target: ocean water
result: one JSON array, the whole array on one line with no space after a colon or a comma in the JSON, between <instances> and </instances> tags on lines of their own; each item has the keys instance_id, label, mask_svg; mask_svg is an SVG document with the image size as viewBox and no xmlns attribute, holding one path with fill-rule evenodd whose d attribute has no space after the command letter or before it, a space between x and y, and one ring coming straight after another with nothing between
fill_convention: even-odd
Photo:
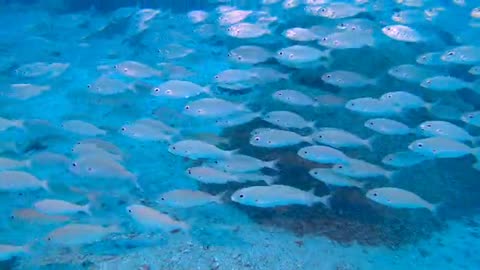
<instances>
[{"instance_id":1,"label":"ocean water","mask_svg":"<svg viewBox=\"0 0 480 270\"><path fill-rule=\"evenodd\" d=\"M478 154L480 118L480 2L471 0L320 0L244 0L146 1L0 0L0 199L0 269L106 269L217 270L228 269L329 270L480 269L480 190Z\"/></svg>"}]
</instances>

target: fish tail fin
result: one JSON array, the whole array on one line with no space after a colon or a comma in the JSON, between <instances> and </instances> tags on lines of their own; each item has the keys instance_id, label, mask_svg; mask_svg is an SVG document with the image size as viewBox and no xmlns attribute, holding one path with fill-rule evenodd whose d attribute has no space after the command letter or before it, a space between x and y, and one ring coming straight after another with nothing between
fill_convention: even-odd
<instances>
[{"instance_id":1,"label":"fish tail fin","mask_svg":"<svg viewBox=\"0 0 480 270\"><path fill-rule=\"evenodd\" d=\"M277 166L279 161L279 159L274 159L276 160L266 161L264 163L264 167L269 168L274 170L278 170Z\"/></svg>"},{"instance_id":2,"label":"fish tail fin","mask_svg":"<svg viewBox=\"0 0 480 270\"><path fill-rule=\"evenodd\" d=\"M397 176L398 172L399 171L386 171L385 173L385 177L387 178L390 183L394 183L395 181L395 177Z\"/></svg>"},{"instance_id":3,"label":"fish tail fin","mask_svg":"<svg viewBox=\"0 0 480 270\"><path fill-rule=\"evenodd\" d=\"M276 178L278 177L265 175L263 178L263 179L267 185L270 185L268 186L275 184L275 183L278 179Z\"/></svg>"},{"instance_id":4,"label":"fish tail fin","mask_svg":"<svg viewBox=\"0 0 480 270\"><path fill-rule=\"evenodd\" d=\"M436 106L441 104L443 100L443 98L440 98L439 100L429 103L425 103L425 109L429 112Z\"/></svg>"},{"instance_id":5,"label":"fish tail fin","mask_svg":"<svg viewBox=\"0 0 480 270\"><path fill-rule=\"evenodd\" d=\"M50 192L51 192L51 190L48 183L48 180L44 180L42 181L41 182L41 186L45 191Z\"/></svg>"},{"instance_id":6,"label":"fish tail fin","mask_svg":"<svg viewBox=\"0 0 480 270\"><path fill-rule=\"evenodd\" d=\"M24 124L24 120L16 120L12 121L14 126L18 128L24 129L25 128Z\"/></svg>"},{"instance_id":7,"label":"fish tail fin","mask_svg":"<svg viewBox=\"0 0 480 270\"><path fill-rule=\"evenodd\" d=\"M81 211L87 214L87 215L92 216L91 207L91 203L86 203L88 204L83 205Z\"/></svg>"},{"instance_id":8,"label":"fish tail fin","mask_svg":"<svg viewBox=\"0 0 480 270\"><path fill-rule=\"evenodd\" d=\"M313 135L308 135L310 136L306 136L302 137L304 142L306 142L313 145L314 144L315 144L313 137Z\"/></svg>"},{"instance_id":9,"label":"fish tail fin","mask_svg":"<svg viewBox=\"0 0 480 270\"><path fill-rule=\"evenodd\" d=\"M204 93L209 96L213 96L212 90L212 86L210 85L208 85L202 88L203 93Z\"/></svg>"},{"instance_id":10,"label":"fish tail fin","mask_svg":"<svg viewBox=\"0 0 480 270\"><path fill-rule=\"evenodd\" d=\"M224 203L223 198L227 192L228 191L224 191L219 193L214 196L214 200L213 200L215 203L222 204Z\"/></svg>"},{"instance_id":11,"label":"fish tail fin","mask_svg":"<svg viewBox=\"0 0 480 270\"><path fill-rule=\"evenodd\" d=\"M107 227L106 226L106 230L110 233L120 233L124 230L121 227L115 224L113 225L111 225Z\"/></svg>"},{"instance_id":12,"label":"fish tail fin","mask_svg":"<svg viewBox=\"0 0 480 270\"><path fill-rule=\"evenodd\" d=\"M329 209L331 208L331 199L332 195L330 194L319 197L315 197L314 202L315 203L320 203L322 204Z\"/></svg>"},{"instance_id":13,"label":"fish tail fin","mask_svg":"<svg viewBox=\"0 0 480 270\"><path fill-rule=\"evenodd\" d=\"M239 147L238 149L234 149L229 151L225 151L228 153L228 156L232 156L238 154L239 154L239 153L241 149Z\"/></svg>"},{"instance_id":14,"label":"fish tail fin","mask_svg":"<svg viewBox=\"0 0 480 270\"><path fill-rule=\"evenodd\" d=\"M428 210L430 210L434 216L438 218L439 216L439 210L443 207L444 203L442 202L434 204L432 204L428 205Z\"/></svg>"},{"instance_id":15,"label":"fish tail fin","mask_svg":"<svg viewBox=\"0 0 480 270\"><path fill-rule=\"evenodd\" d=\"M373 143L378 137L378 135L374 135L370 137L365 140L365 145L368 149L369 151L373 151Z\"/></svg>"},{"instance_id":16,"label":"fish tail fin","mask_svg":"<svg viewBox=\"0 0 480 270\"><path fill-rule=\"evenodd\" d=\"M311 128L311 129L315 130L316 121L310 121L307 123L307 127ZM313 106L317 106L319 105L315 105L318 103L314 103L316 104Z\"/></svg>"}]
</instances>

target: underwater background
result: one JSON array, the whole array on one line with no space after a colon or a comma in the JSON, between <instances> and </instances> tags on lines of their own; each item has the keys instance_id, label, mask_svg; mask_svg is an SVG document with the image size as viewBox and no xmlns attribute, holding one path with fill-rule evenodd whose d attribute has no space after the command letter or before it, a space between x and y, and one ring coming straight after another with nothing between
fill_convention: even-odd
<instances>
[{"instance_id":1,"label":"underwater background","mask_svg":"<svg viewBox=\"0 0 480 270\"><path fill-rule=\"evenodd\" d=\"M2 219L0 223L0 269L262 269L353 270L376 269L480 269L480 168L479 157L480 111L480 2L471 0L161 0L146 1L50 0L0 0L0 191Z\"/></svg>"}]
</instances>

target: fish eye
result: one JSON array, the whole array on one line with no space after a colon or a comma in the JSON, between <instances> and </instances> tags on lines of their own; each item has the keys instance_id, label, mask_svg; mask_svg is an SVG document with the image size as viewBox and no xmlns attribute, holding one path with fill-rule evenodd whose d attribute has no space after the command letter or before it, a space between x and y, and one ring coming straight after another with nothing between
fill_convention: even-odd
<instances>
[{"instance_id":1,"label":"fish eye","mask_svg":"<svg viewBox=\"0 0 480 270\"><path fill-rule=\"evenodd\" d=\"M422 143L418 143L417 146L421 148L422 146L423 148L423 144Z\"/></svg>"},{"instance_id":2,"label":"fish eye","mask_svg":"<svg viewBox=\"0 0 480 270\"><path fill-rule=\"evenodd\" d=\"M472 119L473 117L473 115L468 115L468 118Z\"/></svg>"},{"instance_id":3,"label":"fish eye","mask_svg":"<svg viewBox=\"0 0 480 270\"><path fill-rule=\"evenodd\" d=\"M327 41L327 38L325 37L321 39L324 41Z\"/></svg>"},{"instance_id":4,"label":"fish eye","mask_svg":"<svg viewBox=\"0 0 480 270\"><path fill-rule=\"evenodd\" d=\"M427 84L431 84L431 80L427 80L426 82Z\"/></svg>"},{"instance_id":5,"label":"fish eye","mask_svg":"<svg viewBox=\"0 0 480 270\"><path fill-rule=\"evenodd\" d=\"M186 105L188 106L185 106L185 109L188 110L190 109L190 106Z\"/></svg>"},{"instance_id":6,"label":"fish eye","mask_svg":"<svg viewBox=\"0 0 480 270\"><path fill-rule=\"evenodd\" d=\"M74 161L72 164L73 167L76 167L77 165L76 161L75 163Z\"/></svg>"},{"instance_id":7,"label":"fish eye","mask_svg":"<svg viewBox=\"0 0 480 270\"><path fill-rule=\"evenodd\" d=\"M277 54L282 55L283 55L283 52L281 51Z\"/></svg>"},{"instance_id":8,"label":"fish eye","mask_svg":"<svg viewBox=\"0 0 480 270\"><path fill-rule=\"evenodd\" d=\"M323 8L319 10L322 12L326 12L326 10L327 9Z\"/></svg>"},{"instance_id":9,"label":"fish eye","mask_svg":"<svg viewBox=\"0 0 480 270\"><path fill-rule=\"evenodd\" d=\"M304 151L304 154L308 154L308 152L306 151Z\"/></svg>"},{"instance_id":10,"label":"fish eye","mask_svg":"<svg viewBox=\"0 0 480 270\"><path fill-rule=\"evenodd\" d=\"M427 127L431 127L431 124L427 124Z\"/></svg>"},{"instance_id":11,"label":"fish eye","mask_svg":"<svg viewBox=\"0 0 480 270\"><path fill-rule=\"evenodd\" d=\"M447 53L447 55L452 56L455 54L453 51L451 51Z\"/></svg>"},{"instance_id":12,"label":"fish eye","mask_svg":"<svg viewBox=\"0 0 480 270\"><path fill-rule=\"evenodd\" d=\"M375 124L373 122L369 122L369 125L373 126Z\"/></svg>"},{"instance_id":13,"label":"fish eye","mask_svg":"<svg viewBox=\"0 0 480 270\"><path fill-rule=\"evenodd\" d=\"M373 197L374 195L375 197L379 195L377 193L373 193Z\"/></svg>"},{"instance_id":14,"label":"fish eye","mask_svg":"<svg viewBox=\"0 0 480 270\"><path fill-rule=\"evenodd\" d=\"M331 75L329 74L325 76L328 78L331 78Z\"/></svg>"},{"instance_id":15,"label":"fish eye","mask_svg":"<svg viewBox=\"0 0 480 270\"><path fill-rule=\"evenodd\" d=\"M164 201L166 199L162 197L161 200Z\"/></svg>"},{"instance_id":16,"label":"fish eye","mask_svg":"<svg viewBox=\"0 0 480 270\"><path fill-rule=\"evenodd\" d=\"M237 57L238 60L242 60L242 57L240 56Z\"/></svg>"},{"instance_id":17,"label":"fish eye","mask_svg":"<svg viewBox=\"0 0 480 270\"><path fill-rule=\"evenodd\" d=\"M87 88L91 88L92 87L90 83L89 85L88 83Z\"/></svg>"},{"instance_id":18,"label":"fish eye","mask_svg":"<svg viewBox=\"0 0 480 270\"><path fill-rule=\"evenodd\" d=\"M338 165L337 168L342 169L343 167L343 165Z\"/></svg>"},{"instance_id":19,"label":"fish eye","mask_svg":"<svg viewBox=\"0 0 480 270\"><path fill-rule=\"evenodd\" d=\"M132 213L132 210L130 209L127 210L129 211L127 212Z\"/></svg>"},{"instance_id":20,"label":"fish eye","mask_svg":"<svg viewBox=\"0 0 480 270\"><path fill-rule=\"evenodd\" d=\"M174 150L177 148L174 146L171 148Z\"/></svg>"},{"instance_id":21,"label":"fish eye","mask_svg":"<svg viewBox=\"0 0 480 270\"><path fill-rule=\"evenodd\" d=\"M124 127L122 127L121 130L124 131L127 129Z\"/></svg>"},{"instance_id":22,"label":"fish eye","mask_svg":"<svg viewBox=\"0 0 480 270\"><path fill-rule=\"evenodd\" d=\"M323 138L323 135L318 135L319 138Z\"/></svg>"},{"instance_id":23,"label":"fish eye","mask_svg":"<svg viewBox=\"0 0 480 270\"><path fill-rule=\"evenodd\" d=\"M391 27L389 27L385 28L389 31L391 30Z\"/></svg>"},{"instance_id":24,"label":"fish eye","mask_svg":"<svg viewBox=\"0 0 480 270\"><path fill-rule=\"evenodd\" d=\"M191 170L189 169L187 170L188 174L192 174Z\"/></svg>"},{"instance_id":25,"label":"fish eye","mask_svg":"<svg viewBox=\"0 0 480 270\"><path fill-rule=\"evenodd\" d=\"M318 172L316 171L313 173L316 175L318 175Z\"/></svg>"},{"instance_id":26,"label":"fish eye","mask_svg":"<svg viewBox=\"0 0 480 270\"><path fill-rule=\"evenodd\" d=\"M52 240L51 237L48 237L47 240L50 241Z\"/></svg>"},{"instance_id":27,"label":"fish eye","mask_svg":"<svg viewBox=\"0 0 480 270\"><path fill-rule=\"evenodd\" d=\"M245 196L242 194L238 197L243 198Z\"/></svg>"},{"instance_id":28,"label":"fish eye","mask_svg":"<svg viewBox=\"0 0 480 270\"><path fill-rule=\"evenodd\" d=\"M114 65L113 67L114 69L118 69L118 65Z\"/></svg>"},{"instance_id":29,"label":"fish eye","mask_svg":"<svg viewBox=\"0 0 480 270\"><path fill-rule=\"evenodd\" d=\"M86 169L90 172L94 169L90 167L89 167Z\"/></svg>"},{"instance_id":30,"label":"fish eye","mask_svg":"<svg viewBox=\"0 0 480 270\"><path fill-rule=\"evenodd\" d=\"M351 107L355 106L355 104L353 101L351 104L350 102L350 106L353 106Z\"/></svg>"},{"instance_id":31,"label":"fish eye","mask_svg":"<svg viewBox=\"0 0 480 270\"><path fill-rule=\"evenodd\" d=\"M159 88L155 88L154 90L155 92L159 92L161 90Z\"/></svg>"},{"instance_id":32,"label":"fish eye","mask_svg":"<svg viewBox=\"0 0 480 270\"><path fill-rule=\"evenodd\" d=\"M259 141L261 139L259 137L255 137L254 139L255 141Z\"/></svg>"},{"instance_id":33,"label":"fish eye","mask_svg":"<svg viewBox=\"0 0 480 270\"><path fill-rule=\"evenodd\" d=\"M218 79L219 79L219 76L217 75L213 78Z\"/></svg>"}]
</instances>

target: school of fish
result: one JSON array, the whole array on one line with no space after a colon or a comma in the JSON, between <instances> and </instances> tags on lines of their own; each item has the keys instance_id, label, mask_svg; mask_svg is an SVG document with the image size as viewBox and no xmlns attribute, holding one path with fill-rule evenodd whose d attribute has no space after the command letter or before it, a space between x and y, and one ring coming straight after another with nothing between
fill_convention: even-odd
<instances>
[{"instance_id":1,"label":"school of fish","mask_svg":"<svg viewBox=\"0 0 480 270\"><path fill-rule=\"evenodd\" d=\"M3 230L14 235L28 235L22 242L0 241L0 261L29 255L36 249L73 248L80 249L118 235L147 232L175 236L195 229L195 219L175 215L176 209L190 208L193 217L196 208L211 204L223 207L269 208L291 206L332 208L331 201L339 189L358 189L371 204L382 205L391 211L411 209L435 216L448 198L437 201L427 200L423 194L402 188L403 170L414 171L425 163L446 159L468 158L472 175L480 176L480 99L480 6L474 0L258 0L247 6L226 1L210 1L211 8L180 13L150 8L123 7L109 13L90 10L73 14L52 14L44 10L13 5L0 10L1 25L10 25L0 30L0 103L0 190L2 198ZM282 172L294 161L282 158L288 155L315 166L303 168L310 177L310 189L282 182ZM384 146L401 141L400 148L386 154ZM314 189L319 185L328 186L329 193L320 194ZM107 204L113 198L124 203ZM375 71L367 66L378 66L382 72ZM273 152L276 158L264 158ZM223 192L211 192L213 186ZM453 168L441 167L446 172Z\"/></svg>"}]
</instances>

